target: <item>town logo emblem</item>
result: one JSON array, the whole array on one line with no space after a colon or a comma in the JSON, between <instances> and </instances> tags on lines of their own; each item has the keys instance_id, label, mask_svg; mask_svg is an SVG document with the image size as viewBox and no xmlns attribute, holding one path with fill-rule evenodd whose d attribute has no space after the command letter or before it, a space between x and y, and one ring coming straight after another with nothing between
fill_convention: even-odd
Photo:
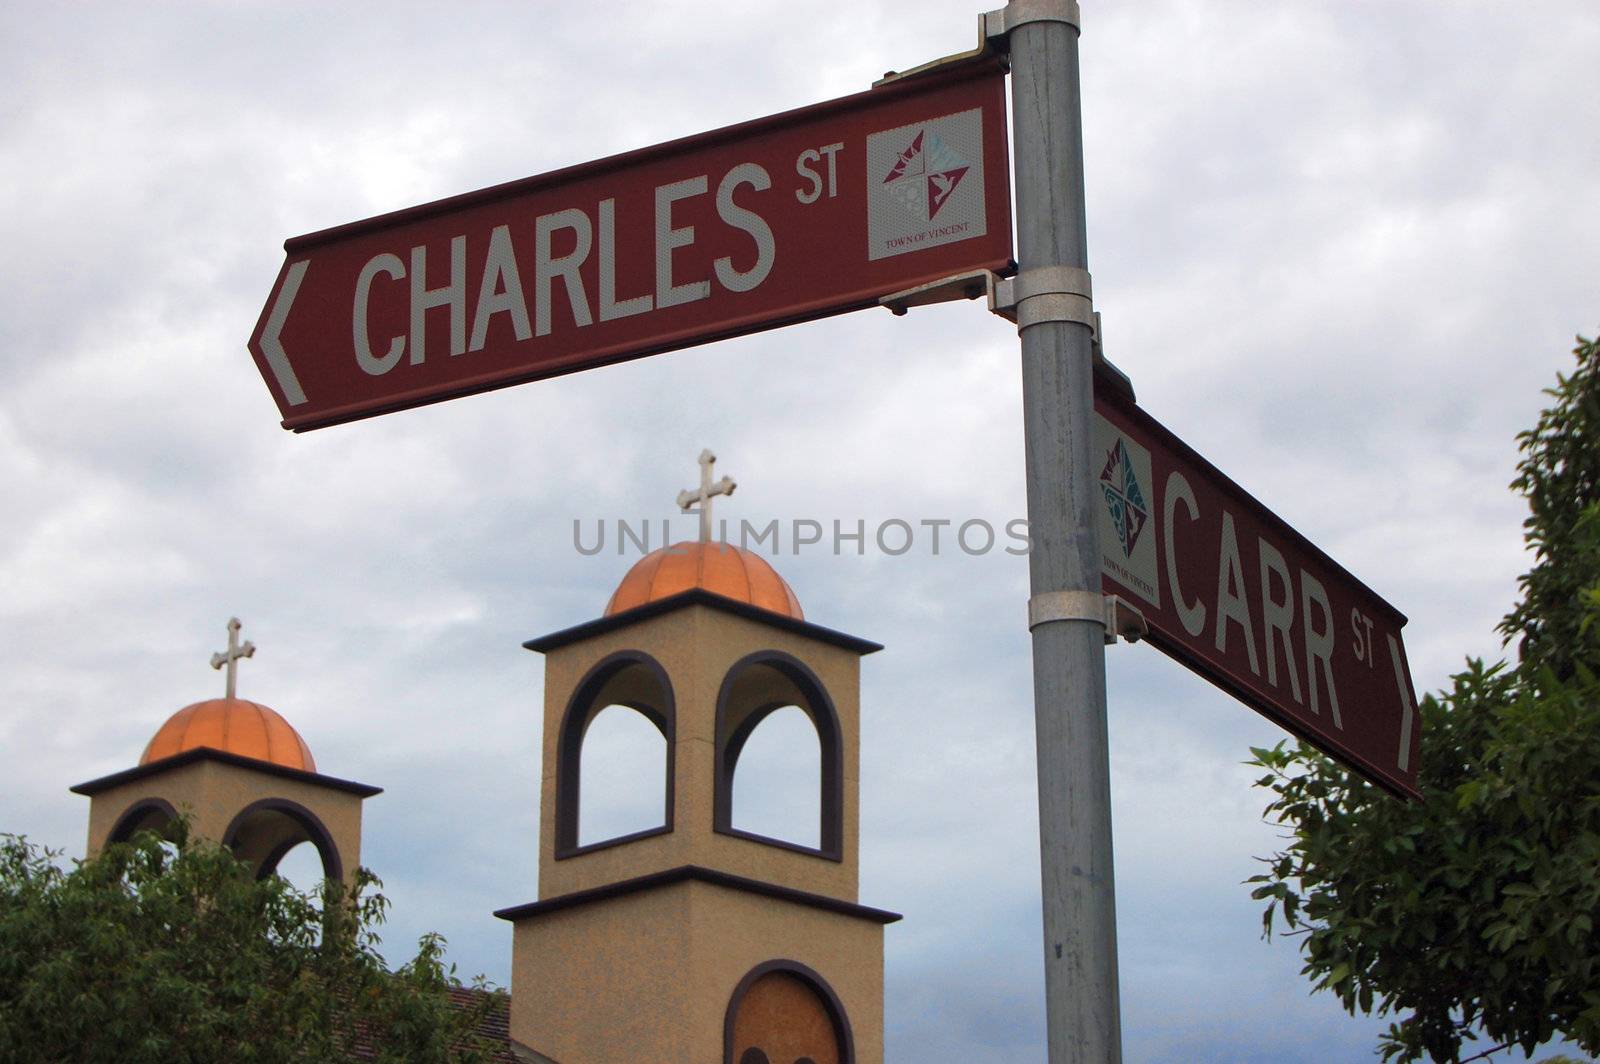
<instances>
[{"instance_id":1,"label":"town logo emblem","mask_svg":"<svg viewBox=\"0 0 1600 1064\"><path fill-rule=\"evenodd\" d=\"M892 194L906 209L924 220L932 222L970 169L970 164L952 149L937 134L925 129L918 132L883 179Z\"/></svg>"},{"instance_id":2,"label":"town logo emblem","mask_svg":"<svg viewBox=\"0 0 1600 1064\"><path fill-rule=\"evenodd\" d=\"M986 235L988 222L983 157L983 110L975 109L868 134L866 177L868 256L873 261Z\"/></svg>"},{"instance_id":3,"label":"town logo emblem","mask_svg":"<svg viewBox=\"0 0 1600 1064\"><path fill-rule=\"evenodd\" d=\"M1157 482L1149 450L1134 437L1122 431L1097 411L1094 417L1093 454L1106 456L1096 483L1106 503L1098 518L1102 574L1116 581L1122 590L1157 608L1161 605L1156 510L1160 504L1155 494Z\"/></svg>"},{"instance_id":4,"label":"town logo emblem","mask_svg":"<svg viewBox=\"0 0 1600 1064\"><path fill-rule=\"evenodd\" d=\"M1131 459L1120 437L1111 449L1099 479L1120 545L1125 557L1131 557L1149 516L1149 510Z\"/></svg>"}]
</instances>

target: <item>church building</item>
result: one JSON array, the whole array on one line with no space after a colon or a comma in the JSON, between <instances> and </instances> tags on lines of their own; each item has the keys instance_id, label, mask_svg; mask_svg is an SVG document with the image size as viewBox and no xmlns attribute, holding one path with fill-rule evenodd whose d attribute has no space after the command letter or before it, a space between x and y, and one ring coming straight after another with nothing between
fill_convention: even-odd
<instances>
[{"instance_id":1,"label":"church building","mask_svg":"<svg viewBox=\"0 0 1600 1064\"><path fill-rule=\"evenodd\" d=\"M883 1064L883 928L900 916L859 902L860 658L881 646L807 621L794 591L763 557L710 538L710 497L732 492L732 480L710 484L710 453L702 455L702 489L679 496L680 506L701 511L701 538L650 552L629 569L598 618L524 643L546 657L536 899L496 911L513 929L509 1016L500 1016L507 1060L571 1064ZM228 672L227 695L180 709L157 731L134 768L72 787L90 798L88 854L187 812L197 835L226 844L264 876L298 843L314 844L327 877L349 880L359 863L362 803L380 788L320 773L305 742L282 715L235 696L236 663L254 652L229 623L229 648L212 659ZM579 841L579 805L585 736L599 712L614 705L638 711L665 739L663 814L659 826L599 841ZM819 743L817 844L810 847L736 828L733 783L746 742L764 718L788 706L809 717Z\"/></svg>"}]
</instances>

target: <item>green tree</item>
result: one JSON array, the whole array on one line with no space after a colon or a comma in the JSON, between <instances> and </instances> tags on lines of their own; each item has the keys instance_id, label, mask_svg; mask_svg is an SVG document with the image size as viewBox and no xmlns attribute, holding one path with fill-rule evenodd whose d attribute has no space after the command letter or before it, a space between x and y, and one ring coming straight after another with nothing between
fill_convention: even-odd
<instances>
[{"instance_id":1,"label":"green tree","mask_svg":"<svg viewBox=\"0 0 1600 1064\"><path fill-rule=\"evenodd\" d=\"M1535 554L1535 565L1520 578L1521 601L1499 627L1508 640L1517 639L1524 665L1547 665L1561 678L1569 677L1580 660L1595 666L1600 639L1594 610L1600 606L1600 341L1580 341L1575 353L1579 365L1572 375L1558 378L1558 387L1547 392L1555 401L1542 413L1536 426L1518 437L1524 455L1512 486L1527 498L1531 512L1524 523L1526 541Z\"/></svg>"},{"instance_id":2,"label":"green tree","mask_svg":"<svg viewBox=\"0 0 1600 1064\"><path fill-rule=\"evenodd\" d=\"M397 971L388 972L375 946L387 904L364 869L350 894L331 883L317 896L299 892L277 876L256 880L248 867L219 846L191 839L181 823L170 846L148 832L64 871L55 855L12 835L0 835L0 1060L22 1064L64 1061L179 1064L378 1061L464 1063L496 1059L474 1031L485 1010L505 1006L498 994L475 995L477 1008L453 1008L449 990L461 986L442 962L442 939L425 935L415 958Z\"/></svg>"},{"instance_id":3,"label":"green tree","mask_svg":"<svg viewBox=\"0 0 1600 1064\"><path fill-rule=\"evenodd\" d=\"M1256 899L1265 900L1264 933L1296 936L1313 989L1333 991L1347 1010L1397 1016L1379 1043L1384 1059L1458 1061L1467 1043L1484 1033L1496 1049L1519 1046L1526 1052L1560 1034L1593 1055L1600 1047L1600 708L1600 343L1579 339L1576 372L1561 379L1535 429L1519 435L1522 453L1514 486L1531 504L1524 531L1535 560L1520 582L1521 600L1500 628L1522 651L1516 666L1471 660L1446 691L1421 700L1420 802L1399 802L1303 743L1252 750L1272 798L1265 815L1289 829L1283 850L1264 860L1268 870L1250 879Z\"/></svg>"}]
</instances>

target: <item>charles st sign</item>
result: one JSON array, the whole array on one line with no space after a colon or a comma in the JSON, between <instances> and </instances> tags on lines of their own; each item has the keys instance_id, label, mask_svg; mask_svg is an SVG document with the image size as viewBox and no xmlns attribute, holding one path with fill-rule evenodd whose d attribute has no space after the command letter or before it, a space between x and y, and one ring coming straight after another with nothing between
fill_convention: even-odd
<instances>
[{"instance_id":1,"label":"charles st sign","mask_svg":"<svg viewBox=\"0 0 1600 1064\"><path fill-rule=\"evenodd\" d=\"M1402 634L1405 617L1140 408L1106 394L1096 394L1093 473L1104 506L1100 508L1103 589L1126 600L1143 614L1151 643L1234 696L1391 791L1415 797L1420 731Z\"/></svg>"},{"instance_id":2,"label":"charles st sign","mask_svg":"<svg viewBox=\"0 0 1600 1064\"><path fill-rule=\"evenodd\" d=\"M774 116L288 240L287 257L248 345L289 429L304 430L873 305L884 295L968 270L1008 270L1012 255L1004 69L993 58Z\"/></svg>"}]
</instances>

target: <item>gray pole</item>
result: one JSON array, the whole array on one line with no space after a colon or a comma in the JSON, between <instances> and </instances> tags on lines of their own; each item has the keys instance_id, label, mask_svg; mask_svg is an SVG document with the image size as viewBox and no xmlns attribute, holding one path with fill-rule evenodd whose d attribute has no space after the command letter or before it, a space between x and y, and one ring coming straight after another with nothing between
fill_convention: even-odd
<instances>
[{"instance_id":1,"label":"gray pole","mask_svg":"<svg viewBox=\"0 0 1600 1064\"><path fill-rule=\"evenodd\" d=\"M1104 655L1105 630L1092 451L1093 419L1092 315L1088 290L1077 7L1075 0L1011 0L1001 13L1011 59L1019 274L1014 283L1021 347L1030 551L1030 599L1037 748L1049 1061L1053 1064L1116 1064L1121 1056Z\"/></svg>"}]
</instances>

